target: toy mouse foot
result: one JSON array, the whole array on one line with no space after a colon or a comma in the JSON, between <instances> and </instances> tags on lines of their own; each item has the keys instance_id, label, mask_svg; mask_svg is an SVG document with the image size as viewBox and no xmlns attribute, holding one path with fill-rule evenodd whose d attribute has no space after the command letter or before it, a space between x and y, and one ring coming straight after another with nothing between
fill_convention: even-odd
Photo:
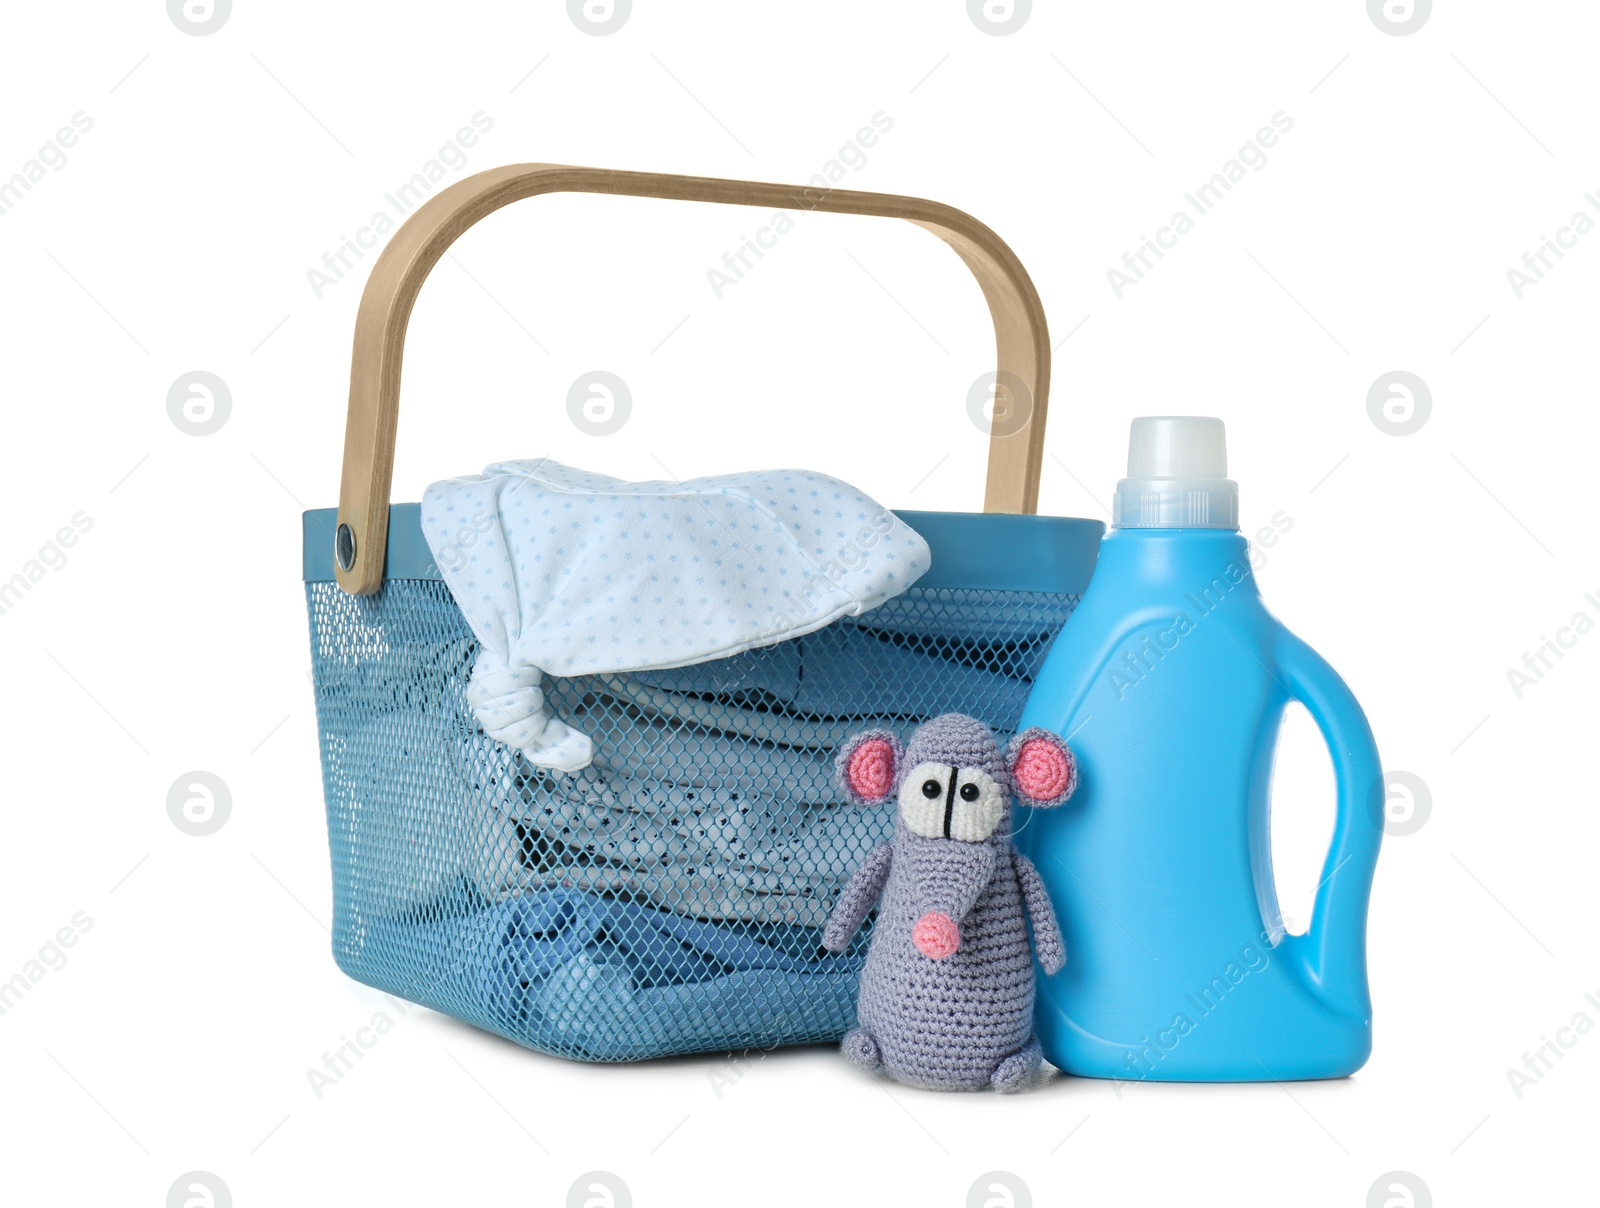
<instances>
[{"instance_id":1,"label":"toy mouse foot","mask_svg":"<svg viewBox=\"0 0 1600 1208\"><path fill-rule=\"evenodd\" d=\"M841 1043L841 1054L853 1065L863 1070L870 1071L877 1069L881 1063L880 1048L864 1028L857 1027L846 1034Z\"/></svg>"},{"instance_id":2,"label":"toy mouse foot","mask_svg":"<svg viewBox=\"0 0 1600 1208\"><path fill-rule=\"evenodd\" d=\"M1015 1092L1024 1088L1042 1062L1042 1049L1037 1036L1031 1036L1024 1047L1001 1062L991 1076L990 1083L994 1090L1003 1093Z\"/></svg>"}]
</instances>

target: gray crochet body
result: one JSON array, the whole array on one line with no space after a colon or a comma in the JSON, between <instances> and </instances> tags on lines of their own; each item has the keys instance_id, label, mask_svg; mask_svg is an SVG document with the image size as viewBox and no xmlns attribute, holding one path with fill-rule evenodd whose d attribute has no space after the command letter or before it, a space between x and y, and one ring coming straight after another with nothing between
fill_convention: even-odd
<instances>
[{"instance_id":1,"label":"gray crochet body","mask_svg":"<svg viewBox=\"0 0 1600 1208\"><path fill-rule=\"evenodd\" d=\"M877 1044L881 1065L901 1082L933 1089L980 1089L988 1086L1003 1060L1024 1050L1032 1033L1034 970L1010 841L966 845L911 835L897 824L893 861L880 905L873 941L862 975L858 1005L858 1023ZM937 909L960 922L961 946L947 958L933 961L914 948L912 933L916 920Z\"/></svg>"}]
</instances>

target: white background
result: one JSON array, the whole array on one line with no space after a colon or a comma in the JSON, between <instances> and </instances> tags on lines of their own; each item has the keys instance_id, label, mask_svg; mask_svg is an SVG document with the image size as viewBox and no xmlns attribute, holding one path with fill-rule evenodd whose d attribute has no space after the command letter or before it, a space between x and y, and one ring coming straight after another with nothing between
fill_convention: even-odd
<instances>
[{"instance_id":1,"label":"white background","mask_svg":"<svg viewBox=\"0 0 1600 1208\"><path fill-rule=\"evenodd\" d=\"M0 38L0 181L22 168L79 111L94 127L0 219L0 323L7 407L0 456L0 581L20 572L77 512L93 525L0 621L8 807L0 861L0 981L22 971L79 912L93 924L0 1019L6 1201L160 1206L180 1172L213 1171L241 1204L561 1203L581 1172L613 1171L639 1204L961 1204L978 1174L1008 1170L1042 1203L1362 1205L1385 1171L1411 1171L1439 1204L1593 1203L1599 1029L1518 1097L1505 1073L1600 997L1593 896L1595 675L1600 636L1585 636L1519 699L1506 673L1580 611L1600 621L1593 482L1599 233L1585 237L1518 299L1506 274L1600 190L1592 90L1599 16L1589 4L1444 2L1416 34L1382 33L1359 0L1307 4L1042 4L1013 35L982 32L957 1L779 4L643 1L610 37L583 33L556 0L448 4L240 0L215 34L180 33L158 0L7 6ZM299 560L301 508L335 504L352 322L371 256L317 298L306 276L479 111L493 120L464 170L531 160L804 182L880 111L894 123L843 186L930 196L973 212L1011 243L1035 278L1059 342L1040 510L1103 518L1134 415L1185 411L1224 417L1248 532L1281 509L1295 522L1259 574L1272 608L1340 668L1368 709L1387 767L1422 778L1433 808L1420 830L1386 841L1371 908L1375 1055L1355 1078L1324 1084L1115 1088L1062 1077L1024 1097L928 1095L858 1075L828 1048L774 1053L742 1071L719 1056L615 1068L564 1064L416 1008L320 1099L305 1073L389 1003L338 973L329 954L330 891ZM755 211L566 196L523 203L470 231L425 288L411 330L394 498L500 458L541 454L639 479L794 464L841 475L893 507L978 507L986 439L965 416L966 389L994 355L981 297L958 260L918 229L811 214L720 300L705 273L767 218ZM1303 925L1331 813L1331 773L1304 717L1293 718L1281 764L1277 818L1285 912ZM1116 297L1108 272L1280 110L1294 127L1138 284ZM629 383L634 413L614 437L581 434L565 416L568 384L597 368ZM198 839L168 821L168 787L196 768L221 776L233 798L227 825ZM1399 438L1368 417L1368 386L1395 368L1420 375L1433 395L1427 424ZM220 431L196 437L168 419L167 388L195 368L226 381L233 407Z\"/></svg>"}]
</instances>

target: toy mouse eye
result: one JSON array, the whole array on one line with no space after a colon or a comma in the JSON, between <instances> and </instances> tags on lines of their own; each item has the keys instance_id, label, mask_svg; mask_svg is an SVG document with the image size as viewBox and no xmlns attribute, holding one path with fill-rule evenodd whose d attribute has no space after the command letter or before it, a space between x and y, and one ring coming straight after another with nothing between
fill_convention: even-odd
<instances>
[{"instance_id":1,"label":"toy mouse eye","mask_svg":"<svg viewBox=\"0 0 1600 1208\"><path fill-rule=\"evenodd\" d=\"M923 783L921 791L925 797L931 799L936 798L942 795L944 790L938 781L930 779Z\"/></svg>"},{"instance_id":2,"label":"toy mouse eye","mask_svg":"<svg viewBox=\"0 0 1600 1208\"><path fill-rule=\"evenodd\" d=\"M977 800L980 794L979 787L975 784L970 783L961 787L959 794L962 799L969 802Z\"/></svg>"}]
</instances>

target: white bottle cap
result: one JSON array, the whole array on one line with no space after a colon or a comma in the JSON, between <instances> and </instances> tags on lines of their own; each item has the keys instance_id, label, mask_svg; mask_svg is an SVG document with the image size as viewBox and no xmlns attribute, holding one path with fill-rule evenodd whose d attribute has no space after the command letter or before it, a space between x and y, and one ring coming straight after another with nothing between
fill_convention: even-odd
<instances>
[{"instance_id":1,"label":"white bottle cap","mask_svg":"<svg viewBox=\"0 0 1600 1208\"><path fill-rule=\"evenodd\" d=\"M1121 528L1204 528L1233 530L1238 528L1237 484L1227 478L1225 424L1215 417L1136 417L1131 426L1127 477L1119 482L1113 502L1113 526Z\"/></svg>"}]
</instances>

